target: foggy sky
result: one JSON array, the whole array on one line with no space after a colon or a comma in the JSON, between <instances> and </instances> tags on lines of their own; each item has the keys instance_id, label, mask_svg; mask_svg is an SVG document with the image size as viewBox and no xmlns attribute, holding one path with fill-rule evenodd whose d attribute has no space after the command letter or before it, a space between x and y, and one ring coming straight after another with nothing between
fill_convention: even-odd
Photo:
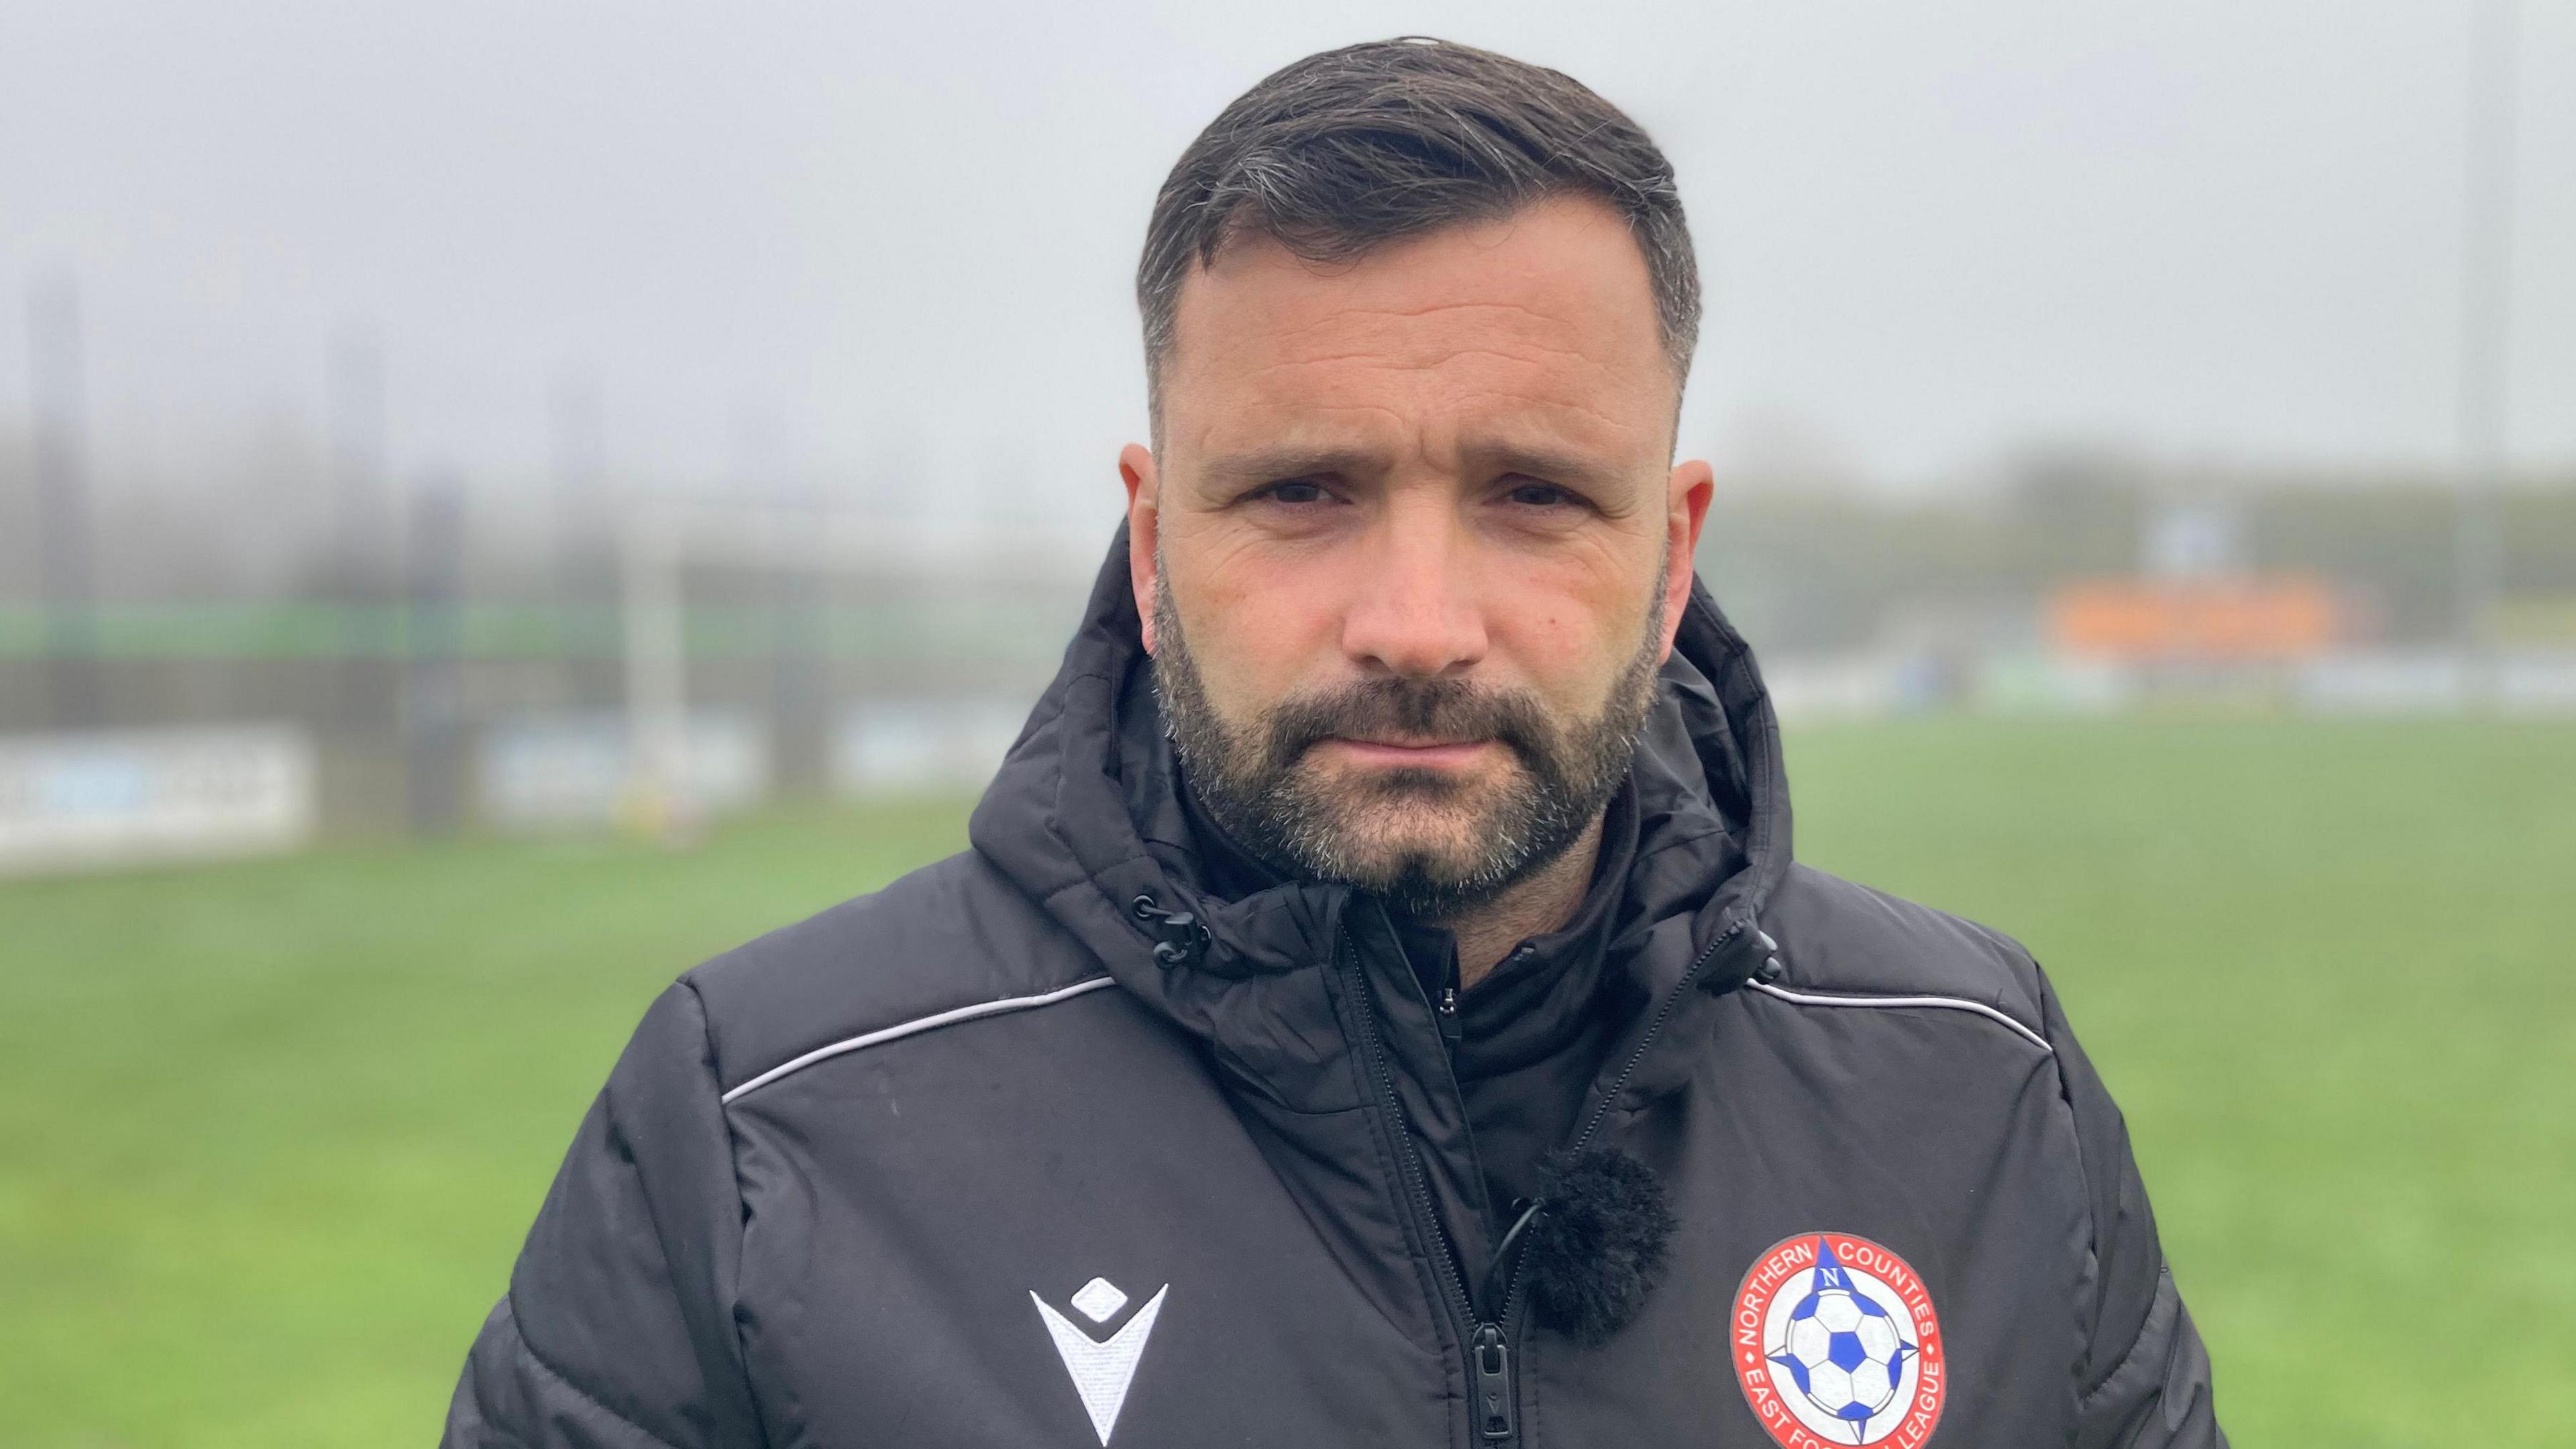
<instances>
[{"instance_id":1,"label":"foggy sky","mask_svg":"<svg viewBox=\"0 0 2576 1449\"><path fill-rule=\"evenodd\" d=\"M550 393L567 375L596 377L612 469L653 478L936 478L951 507L1094 517L1111 491L1114 448L1144 430L1131 274L1153 188L1197 127L1259 75L1314 48L1397 32L1441 33L1567 69L1636 114L1675 157L1711 299L1682 442L1723 459L1838 463L1882 487L1944 487L2031 439L2088 437L2171 456L2337 465L2438 464L2453 452L2468 10L2442 0L2179 3L1706 3L777 5L145 4L0 0L0 428L14 432L29 403L24 297L40 275L78 279L98 450L184 473L191 438L249 417L322 419L326 351L353 327L381 339L397 471L441 461L490 478L542 477ZM2576 461L2576 5L2523 4L2511 446L2527 462Z\"/></svg>"}]
</instances>

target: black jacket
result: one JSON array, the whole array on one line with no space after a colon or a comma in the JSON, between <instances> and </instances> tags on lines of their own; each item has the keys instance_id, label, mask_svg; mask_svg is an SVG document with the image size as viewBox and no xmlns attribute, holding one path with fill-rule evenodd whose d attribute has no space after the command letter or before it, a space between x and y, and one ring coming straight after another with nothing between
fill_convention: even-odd
<instances>
[{"instance_id":1,"label":"black jacket","mask_svg":"<svg viewBox=\"0 0 2576 1449\"><path fill-rule=\"evenodd\" d=\"M2218 1445L2203 1348L2171 1280L2118 1114L2028 954L2003 935L1794 864L1776 722L1744 642L1697 589L1586 904L1443 1011L1444 944L1348 889L1249 875L1193 813L1163 738L1120 538L1063 665L972 819L972 849L690 971L654 1004L585 1120L455 1392L448 1445L968 1449L1388 1446Z\"/></svg>"}]
</instances>

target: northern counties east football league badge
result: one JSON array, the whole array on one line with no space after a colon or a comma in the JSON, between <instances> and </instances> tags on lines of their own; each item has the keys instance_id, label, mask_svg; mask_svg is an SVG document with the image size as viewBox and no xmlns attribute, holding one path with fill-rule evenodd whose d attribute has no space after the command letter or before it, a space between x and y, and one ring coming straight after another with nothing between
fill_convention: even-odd
<instances>
[{"instance_id":1,"label":"northern counties east football league badge","mask_svg":"<svg viewBox=\"0 0 2576 1449\"><path fill-rule=\"evenodd\" d=\"M1850 1446L1865 1449L1921 1449L1937 1425L1946 1391L1942 1343L1930 1291L1904 1259L1875 1242L1849 1234L1822 1231L1785 1238L1757 1259L1738 1292L1728 1336L1736 1374L1755 1415L1784 1449Z\"/></svg>"}]
</instances>

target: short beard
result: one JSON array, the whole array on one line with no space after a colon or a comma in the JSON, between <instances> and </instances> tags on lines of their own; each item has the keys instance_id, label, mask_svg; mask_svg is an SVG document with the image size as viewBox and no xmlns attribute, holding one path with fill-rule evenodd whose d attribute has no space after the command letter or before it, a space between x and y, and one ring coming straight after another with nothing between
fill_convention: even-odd
<instances>
[{"instance_id":1,"label":"short beard","mask_svg":"<svg viewBox=\"0 0 2576 1449\"><path fill-rule=\"evenodd\" d=\"M1559 860L1591 828L1625 779L1654 700L1663 647L1665 575L1659 574L1645 634L1596 716L1561 727L1537 697L1525 691L1487 691L1454 679L1374 678L1316 695L1292 696L1238 731L1219 716L1194 663L1158 557L1155 596L1154 675L1168 730L1187 780L1210 817L1244 850L1285 875L1358 886L1419 921L1449 922L1490 902ZM1391 734L1494 740L1507 748L1518 765L1504 785L1461 784L1445 771L1425 768L1376 771L1363 781L1336 784L1303 767L1308 749L1329 737L1380 737ZM1408 806L1445 821L1446 844L1417 834L1390 842L1390 812Z\"/></svg>"}]
</instances>

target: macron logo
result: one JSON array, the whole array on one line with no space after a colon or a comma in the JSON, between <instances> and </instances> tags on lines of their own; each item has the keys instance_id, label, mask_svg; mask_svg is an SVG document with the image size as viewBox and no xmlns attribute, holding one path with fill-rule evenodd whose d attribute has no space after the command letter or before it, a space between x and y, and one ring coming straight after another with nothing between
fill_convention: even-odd
<instances>
[{"instance_id":1,"label":"macron logo","mask_svg":"<svg viewBox=\"0 0 2576 1449\"><path fill-rule=\"evenodd\" d=\"M1108 1339L1100 1341L1032 1292L1031 1296L1077 1390L1102 1446L1106 1448L1169 1286L1165 1284ZM1128 1295L1103 1278L1094 1277L1071 1297L1069 1306L1092 1324L1105 1326L1129 1301Z\"/></svg>"}]
</instances>

